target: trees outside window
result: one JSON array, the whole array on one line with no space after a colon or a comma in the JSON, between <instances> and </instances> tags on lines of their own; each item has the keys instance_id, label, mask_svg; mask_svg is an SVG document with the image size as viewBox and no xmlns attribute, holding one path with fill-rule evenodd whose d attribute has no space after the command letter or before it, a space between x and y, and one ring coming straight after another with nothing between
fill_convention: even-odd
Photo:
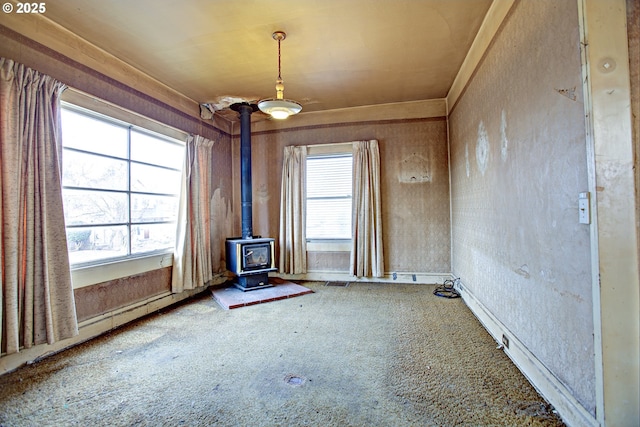
<instances>
[{"instance_id":1,"label":"trees outside window","mask_svg":"<svg viewBox=\"0 0 640 427\"><path fill-rule=\"evenodd\" d=\"M183 142L65 103L62 110L63 170L63 196L70 261L72 265L99 263L104 261L172 250L175 242L177 210L184 151Z\"/></svg>"}]
</instances>

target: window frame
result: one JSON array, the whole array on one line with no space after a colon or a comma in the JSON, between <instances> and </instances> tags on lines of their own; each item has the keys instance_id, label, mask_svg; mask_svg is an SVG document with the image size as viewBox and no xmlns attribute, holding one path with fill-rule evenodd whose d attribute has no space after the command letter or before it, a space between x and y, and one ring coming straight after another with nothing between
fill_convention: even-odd
<instances>
[{"instance_id":1,"label":"window frame","mask_svg":"<svg viewBox=\"0 0 640 427\"><path fill-rule=\"evenodd\" d=\"M307 161L309 158L330 157L340 157L349 156L353 159L353 143L347 142L345 143L335 143L311 145L307 146ZM310 238L306 238L308 252L347 252L351 251L352 238ZM305 209L307 209L307 192L305 189ZM353 227L352 220L352 216L350 216L349 221L351 227ZM306 217L305 219L305 229L307 226ZM353 185L353 178L351 178L351 185Z\"/></svg>"},{"instance_id":2,"label":"window frame","mask_svg":"<svg viewBox=\"0 0 640 427\"><path fill-rule=\"evenodd\" d=\"M62 95L60 107L84 114L96 119L127 127L130 140L130 132L134 131L153 136L184 147L188 137L187 133L150 119L76 90L68 88ZM70 265L74 289L171 266L173 262L173 248L167 248L147 252L78 263ZM128 147L127 160L127 170L130 170L132 162L143 165L149 164L131 159L130 147ZM131 219L131 204L128 208L128 227L140 223ZM76 226L67 226L66 233L68 229L87 227L101 224L87 224ZM127 197L130 198L131 190L130 178L127 176ZM131 235L129 235L128 249L130 253L131 241ZM171 195L179 200L180 194ZM145 192L133 191L137 194ZM151 224L150 221L142 224ZM179 171L175 168L168 169Z\"/></svg>"}]
</instances>

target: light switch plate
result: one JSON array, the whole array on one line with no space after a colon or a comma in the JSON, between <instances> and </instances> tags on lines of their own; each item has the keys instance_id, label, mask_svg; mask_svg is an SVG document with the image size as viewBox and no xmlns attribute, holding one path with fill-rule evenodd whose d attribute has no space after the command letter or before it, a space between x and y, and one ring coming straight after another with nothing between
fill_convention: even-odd
<instances>
[{"instance_id":1,"label":"light switch plate","mask_svg":"<svg viewBox=\"0 0 640 427\"><path fill-rule=\"evenodd\" d=\"M583 224L590 224L590 196L589 192L584 192L579 194L579 222Z\"/></svg>"}]
</instances>

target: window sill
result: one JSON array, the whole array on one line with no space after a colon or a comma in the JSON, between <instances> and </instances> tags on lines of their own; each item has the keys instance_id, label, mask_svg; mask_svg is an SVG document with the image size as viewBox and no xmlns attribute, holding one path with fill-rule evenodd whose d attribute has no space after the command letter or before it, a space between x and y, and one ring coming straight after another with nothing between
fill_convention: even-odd
<instances>
[{"instance_id":1,"label":"window sill","mask_svg":"<svg viewBox=\"0 0 640 427\"><path fill-rule=\"evenodd\" d=\"M81 288L104 282L134 275L166 267L172 266L173 257L173 253L163 253L148 256L118 261L84 267L72 268L71 275L74 289Z\"/></svg>"},{"instance_id":2,"label":"window sill","mask_svg":"<svg viewBox=\"0 0 640 427\"><path fill-rule=\"evenodd\" d=\"M316 241L307 241L307 252L351 252L351 240L318 240Z\"/></svg>"}]
</instances>

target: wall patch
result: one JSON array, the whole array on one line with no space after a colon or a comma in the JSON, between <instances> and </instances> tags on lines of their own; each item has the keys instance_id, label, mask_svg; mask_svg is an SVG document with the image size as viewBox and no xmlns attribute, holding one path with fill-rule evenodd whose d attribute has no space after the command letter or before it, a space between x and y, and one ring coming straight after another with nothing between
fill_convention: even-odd
<instances>
[{"instance_id":1,"label":"wall patch","mask_svg":"<svg viewBox=\"0 0 640 427\"><path fill-rule=\"evenodd\" d=\"M515 273L527 279L531 278L530 277L530 274L528 265L527 264L523 264L523 265L516 269L514 269Z\"/></svg>"},{"instance_id":2,"label":"wall patch","mask_svg":"<svg viewBox=\"0 0 640 427\"><path fill-rule=\"evenodd\" d=\"M400 183L420 183L431 182L432 178L429 169L427 159L415 153L404 159L400 163L398 177Z\"/></svg>"},{"instance_id":3,"label":"wall patch","mask_svg":"<svg viewBox=\"0 0 640 427\"><path fill-rule=\"evenodd\" d=\"M506 133L507 125L506 112L503 108L501 115L501 129L500 127L501 135L501 158L503 162L506 162L508 153L508 141Z\"/></svg>"},{"instance_id":4,"label":"wall patch","mask_svg":"<svg viewBox=\"0 0 640 427\"><path fill-rule=\"evenodd\" d=\"M575 86L569 89L558 89L556 88L555 90L562 95L575 102L577 98L576 93L576 88Z\"/></svg>"},{"instance_id":5,"label":"wall patch","mask_svg":"<svg viewBox=\"0 0 640 427\"><path fill-rule=\"evenodd\" d=\"M465 144L465 157L466 175L468 177L470 177L470 170L469 151L468 144L469 143Z\"/></svg>"},{"instance_id":6,"label":"wall patch","mask_svg":"<svg viewBox=\"0 0 640 427\"><path fill-rule=\"evenodd\" d=\"M489 143L488 134L485 127L483 121L480 121L478 128L478 135L476 147L476 159L480 173L484 176L488 165L489 155Z\"/></svg>"},{"instance_id":7,"label":"wall patch","mask_svg":"<svg viewBox=\"0 0 640 427\"><path fill-rule=\"evenodd\" d=\"M258 203L263 205L268 203L269 199L270 199L270 195L266 184L261 184L258 189L256 193L256 198Z\"/></svg>"}]
</instances>

